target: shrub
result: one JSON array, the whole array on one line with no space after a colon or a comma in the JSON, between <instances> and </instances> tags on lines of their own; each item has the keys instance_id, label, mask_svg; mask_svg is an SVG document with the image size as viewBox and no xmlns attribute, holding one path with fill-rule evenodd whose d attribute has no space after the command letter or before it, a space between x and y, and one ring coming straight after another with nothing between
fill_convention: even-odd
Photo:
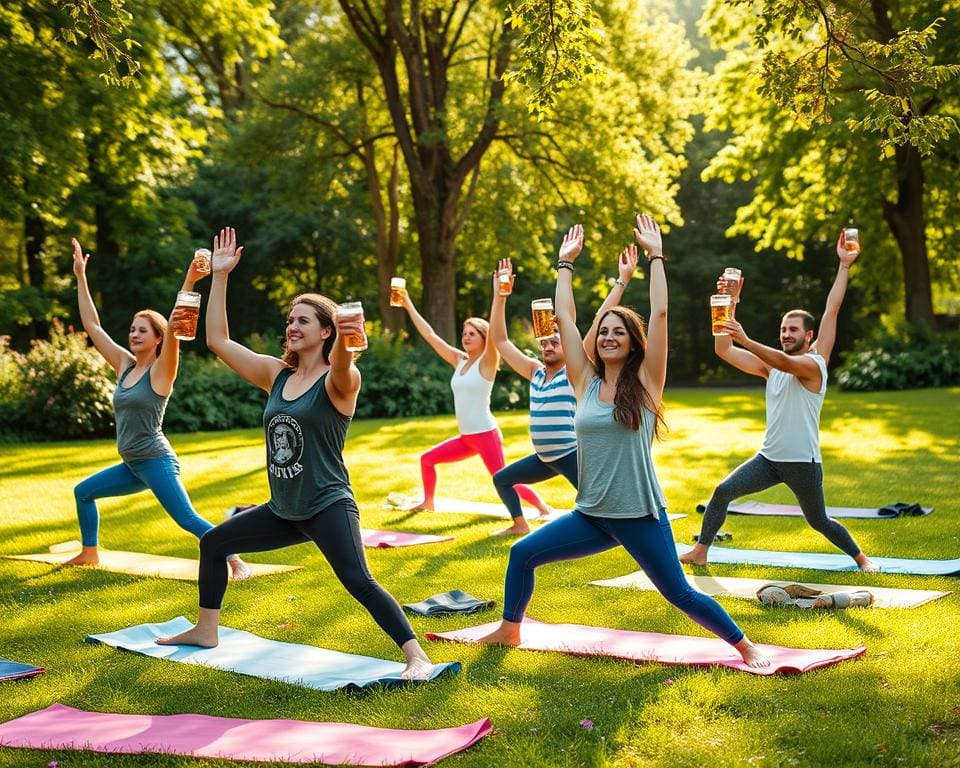
<instances>
[{"instance_id":1,"label":"shrub","mask_svg":"<svg viewBox=\"0 0 960 768\"><path fill-rule=\"evenodd\" d=\"M164 419L164 430L171 433L256 427L262 423L262 413L267 397L266 393L245 381L217 358L203 357L191 352L183 355L173 394L168 403Z\"/></svg>"},{"instance_id":2,"label":"shrub","mask_svg":"<svg viewBox=\"0 0 960 768\"><path fill-rule=\"evenodd\" d=\"M24 401L23 374L24 356L9 348L9 337L0 335L0 435L7 437L16 437L21 430L21 415L25 405Z\"/></svg>"},{"instance_id":3,"label":"shrub","mask_svg":"<svg viewBox=\"0 0 960 768\"><path fill-rule=\"evenodd\" d=\"M858 391L896 390L955 385L960 384L960 333L935 334L924 328L905 327L891 332L882 332L870 339L855 346L838 371L837 379L842 389Z\"/></svg>"},{"instance_id":4,"label":"shrub","mask_svg":"<svg viewBox=\"0 0 960 768\"><path fill-rule=\"evenodd\" d=\"M32 342L31 349L21 362L23 397L19 418L19 430L37 439L63 439L105 436L111 434L114 426L112 404L113 385L110 367L95 350L89 347L85 333L65 333L62 324L55 320L51 328L49 341L39 340Z\"/></svg>"}]
</instances>

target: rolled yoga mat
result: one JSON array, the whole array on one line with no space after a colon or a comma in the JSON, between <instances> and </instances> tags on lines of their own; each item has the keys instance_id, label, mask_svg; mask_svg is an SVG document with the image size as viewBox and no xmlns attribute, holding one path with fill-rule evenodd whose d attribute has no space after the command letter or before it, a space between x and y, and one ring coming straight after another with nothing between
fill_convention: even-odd
<instances>
[{"instance_id":1,"label":"rolled yoga mat","mask_svg":"<svg viewBox=\"0 0 960 768\"><path fill-rule=\"evenodd\" d=\"M0 681L12 680L17 679L35 676L45 672L44 668L9 660L4 658L0 658Z\"/></svg>"},{"instance_id":2,"label":"rolled yoga mat","mask_svg":"<svg viewBox=\"0 0 960 768\"><path fill-rule=\"evenodd\" d=\"M558 652L581 656L604 656L640 662L656 662L672 665L705 666L723 666L759 675L771 675L779 672L802 673L861 655L867 649L863 646L843 650L796 649L760 644L755 645L771 660L771 666L763 668L749 667L731 645L718 638L708 638L633 631L572 624L549 624L526 618L522 621L520 649ZM499 621L441 633L427 633L426 638L472 643L499 627Z\"/></svg>"},{"instance_id":3,"label":"rolled yoga mat","mask_svg":"<svg viewBox=\"0 0 960 768\"><path fill-rule=\"evenodd\" d=\"M142 624L112 632L87 636L85 640L154 657L303 686L324 691L365 689L377 685L398 685L410 683L401 678L404 663L263 638L248 632L220 626L219 645L213 649L194 646L160 646L153 641L160 637L176 635L189 629L194 625L183 616L159 624ZM456 673L461 669L458 661L434 665L430 680L445 672Z\"/></svg>"},{"instance_id":4,"label":"rolled yoga mat","mask_svg":"<svg viewBox=\"0 0 960 768\"><path fill-rule=\"evenodd\" d=\"M818 570L839 571L856 571L860 569L850 556L840 553L785 552L762 550L739 549L714 545L708 549L708 564L749 564L780 567L805 568ZM960 575L960 558L949 560L935 560L882 557L871 557L872 562L884 573L920 575ZM675 543L678 555L683 555L693 548L681 543Z\"/></svg>"},{"instance_id":5,"label":"rolled yoga mat","mask_svg":"<svg viewBox=\"0 0 960 768\"><path fill-rule=\"evenodd\" d=\"M294 720L248 720L192 714L166 715L142 715L89 712L57 704L0 725L0 746L54 750L69 749L118 754L154 753L251 761L363 766L426 766L468 748L493 730L488 719L457 727L429 730L404 730L372 727L345 723L310 722Z\"/></svg>"},{"instance_id":6,"label":"rolled yoga mat","mask_svg":"<svg viewBox=\"0 0 960 768\"><path fill-rule=\"evenodd\" d=\"M699 592L716 597L735 597L758 601L757 591L765 585L785 586L791 584L800 584L827 594L846 593L857 591L868 591L875 597L871 607L878 608L913 608L951 593L943 591L885 588L870 586L825 584L801 582L685 574L688 583ZM591 585L616 588L631 588L649 591L658 591L643 571L637 571L626 575L610 579L591 581Z\"/></svg>"},{"instance_id":7,"label":"rolled yoga mat","mask_svg":"<svg viewBox=\"0 0 960 768\"><path fill-rule=\"evenodd\" d=\"M109 550L100 548L99 552L100 564L94 568L122 574L190 581L197 581L199 564L198 560L144 553ZM47 553L16 555L0 555L1 558L39 562L55 565L61 565L82 551L80 542L74 541L53 545ZM300 569L302 566L255 563L248 563L253 577L275 574Z\"/></svg>"},{"instance_id":8,"label":"rolled yoga mat","mask_svg":"<svg viewBox=\"0 0 960 768\"><path fill-rule=\"evenodd\" d=\"M826 507L826 515L831 518L890 519L905 516L930 515L935 509L918 505L897 503L892 505L876 508L836 507ZM779 516L804 517L800 507L796 505L774 504L756 501L732 502L728 507L728 513L734 514L758 516ZM705 505L701 504L696 506L699 513L705 513Z\"/></svg>"}]
</instances>

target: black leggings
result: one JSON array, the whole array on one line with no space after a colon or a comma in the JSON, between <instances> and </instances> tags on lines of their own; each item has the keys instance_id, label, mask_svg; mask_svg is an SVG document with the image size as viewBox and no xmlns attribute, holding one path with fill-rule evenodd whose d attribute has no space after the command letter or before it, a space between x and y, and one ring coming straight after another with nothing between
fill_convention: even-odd
<instances>
[{"instance_id":1,"label":"black leggings","mask_svg":"<svg viewBox=\"0 0 960 768\"><path fill-rule=\"evenodd\" d=\"M236 552L259 552L278 549L312 540L318 547L345 588L368 611L379 626L400 646L416 636L396 600L373 578L367 566L360 533L359 512L353 499L348 498L337 501L312 517L304 520L287 520L276 516L265 503L238 514L207 532L200 540L199 603L201 608L220 610L228 579L227 555Z\"/></svg>"},{"instance_id":2,"label":"black leggings","mask_svg":"<svg viewBox=\"0 0 960 768\"><path fill-rule=\"evenodd\" d=\"M737 468L720 483L707 505L704 515L699 541L709 546L726 518L728 505L737 498L783 483L794 493L804 516L809 525L824 536L835 546L854 558L862 551L845 528L826 514L822 482L822 465L815 462L774 462L759 454Z\"/></svg>"}]
</instances>

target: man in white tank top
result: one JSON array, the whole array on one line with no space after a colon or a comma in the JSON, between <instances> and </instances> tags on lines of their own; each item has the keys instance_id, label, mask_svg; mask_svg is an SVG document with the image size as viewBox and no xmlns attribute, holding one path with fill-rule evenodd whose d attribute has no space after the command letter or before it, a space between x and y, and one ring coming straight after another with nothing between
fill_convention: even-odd
<instances>
[{"instance_id":1,"label":"man in white tank top","mask_svg":"<svg viewBox=\"0 0 960 768\"><path fill-rule=\"evenodd\" d=\"M848 249L842 233L836 249L840 262L836 278L828 296L818 335L814 341L815 319L805 310L791 310L783 316L780 328L781 351L759 343L748 337L743 328L733 317L722 325L727 335L715 336L715 354L740 370L766 379L767 428L759 453L736 469L720 483L707 505L698 542L691 551L680 557L681 563L706 564L708 549L725 519L728 505L737 498L784 482L793 492L808 523L837 547L851 556L863 571L877 570L842 525L827 517L823 495L822 464L819 442L819 417L827 385L827 365L835 342L837 318L847 288L849 268L859 255L858 247ZM733 294L736 304L743 282L729 284L721 278L717 290Z\"/></svg>"}]
</instances>

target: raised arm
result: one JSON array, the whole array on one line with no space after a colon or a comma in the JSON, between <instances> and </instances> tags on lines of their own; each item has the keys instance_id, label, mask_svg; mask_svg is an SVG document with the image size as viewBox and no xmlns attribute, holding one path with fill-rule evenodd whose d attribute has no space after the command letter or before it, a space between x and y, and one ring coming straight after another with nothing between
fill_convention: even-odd
<instances>
[{"instance_id":1,"label":"raised arm","mask_svg":"<svg viewBox=\"0 0 960 768\"><path fill-rule=\"evenodd\" d=\"M338 311L334 319L338 337L331 349L329 357L330 367L327 390L336 409L345 416L352 416L355 411L361 385L361 374L354 362L354 354L346 349L346 338L353 333L364 334L364 318L362 314L341 317Z\"/></svg>"},{"instance_id":2,"label":"raised arm","mask_svg":"<svg viewBox=\"0 0 960 768\"><path fill-rule=\"evenodd\" d=\"M729 334L714 336L715 348L715 354L726 362L739 370L749 374L767 378L770 372L771 367L756 355L744 349L734 346L733 340ZM717 281L717 293L729 293L734 297L730 315L731 319L735 319L735 312L739 302L744 280L742 275L737 285L731 284L721 276Z\"/></svg>"},{"instance_id":3,"label":"raised arm","mask_svg":"<svg viewBox=\"0 0 960 768\"><path fill-rule=\"evenodd\" d=\"M841 231L836 250L840 262L835 280L828 295L817 338L810 349L820 354L828 363L835 343L838 315L846 292L849 276L849 268L859 255L859 250L850 249L846 248L845 232Z\"/></svg>"},{"instance_id":4,"label":"raised arm","mask_svg":"<svg viewBox=\"0 0 960 768\"><path fill-rule=\"evenodd\" d=\"M207 346L233 370L252 384L269 392L277 375L286 366L281 359L256 353L230 338L226 310L226 288L229 274L240 260L244 247L236 247L236 236L234 228L224 228L214 239L212 260L212 281L205 319Z\"/></svg>"},{"instance_id":5,"label":"raised arm","mask_svg":"<svg viewBox=\"0 0 960 768\"><path fill-rule=\"evenodd\" d=\"M748 337L740 323L734 319L724 322L722 327L729 333L729 340L740 345L746 353L750 354L757 359L766 367L767 372L774 368L792 374L805 383L818 382L821 376L820 368L813 359L806 355L791 355L755 341Z\"/></svg>"},{"instance_id":6,"label":"raised arm","mask_svg":"<svg viewBox=\"0 0 960 768\"><path fill-rule=\"evenodd\" d=\"M78 239L74 238L71 240L73 248L73 270L77 280L78 303L81 322L85 331L93 343L95 348L118 375L127 367L135 363L135 358L128 350L114 342L101 325L99 317L89 289L86 273L86 266L90 256L84 255Z\"/></svg>"},{"instance_id":7,"label":"raised arm","mask_svg":"<svg viewBox=\"0 0 960 768\"><path fill-rule=\"evenodd\" d=\"M449 344L436 333L432 327L419 313L413 303L406 289L402 289L403 297L403 305L415 327L418 332L442 359L453 367L466 356L461 350Z\"/></svg>"},{"instance_id":8,"label":"raised arm","mask_svg":"<svg viewBox=\"0 0 960 768\"><path fill-rule=\"evenodd\" d=\"M505 317L505 307L507 299L512 290L514 278L510 259L500 259L497 271L493 274L493 292L490 316L490 338L507 364L520 375L529 381L541 366L539 361L525 354L510 341L507 332ZM500 295L499 274L505 270L511 276L506 295Z\"/></svg>"},{"instance_id":9,"label":"raised arm","mask_svg":"<svg viewBox=\"0 0 960 768\"><path fill-rule=\"evenodd\" d=\"M637 215L634 231L635 242L645 253L648 261L650 315L648 321L646 350L639 374L641 381L653 400L652 405L657 408L660 406L666 378L668 349L668 294L662 245L662 238L659 226L648 214Z\"/></svg>"},{"instance_id":10,"label":"raised arm","mask_svg":"<svg viewBox=\"0 0 960 768\"><path fill-rule=\"evenodd\" d=\"M608 293L606 298L597 312L583 341L583 348L589 358L593 360L596 339L599 320L610 308L620 305L627 286L635 271L637 264L637 248L625 248L618 257L618 277Z\"/></svg>"},{"instance_id":11,"label":"raised arm","mask_svg":"<svg viewBox=\"0 0 960 768\"><path fill-rule=\"evenodd\" d=\"M579 399L585 390L587 385L596 373L596 369L584 351L581 337L576 325L576 314L572 283L574 264L582 249L584 236L582 224L572 226L565 236L558 253L557 278L555 301L555 310L562 346L565 351L567 375Z\"/></svg>"}]
</instances>

